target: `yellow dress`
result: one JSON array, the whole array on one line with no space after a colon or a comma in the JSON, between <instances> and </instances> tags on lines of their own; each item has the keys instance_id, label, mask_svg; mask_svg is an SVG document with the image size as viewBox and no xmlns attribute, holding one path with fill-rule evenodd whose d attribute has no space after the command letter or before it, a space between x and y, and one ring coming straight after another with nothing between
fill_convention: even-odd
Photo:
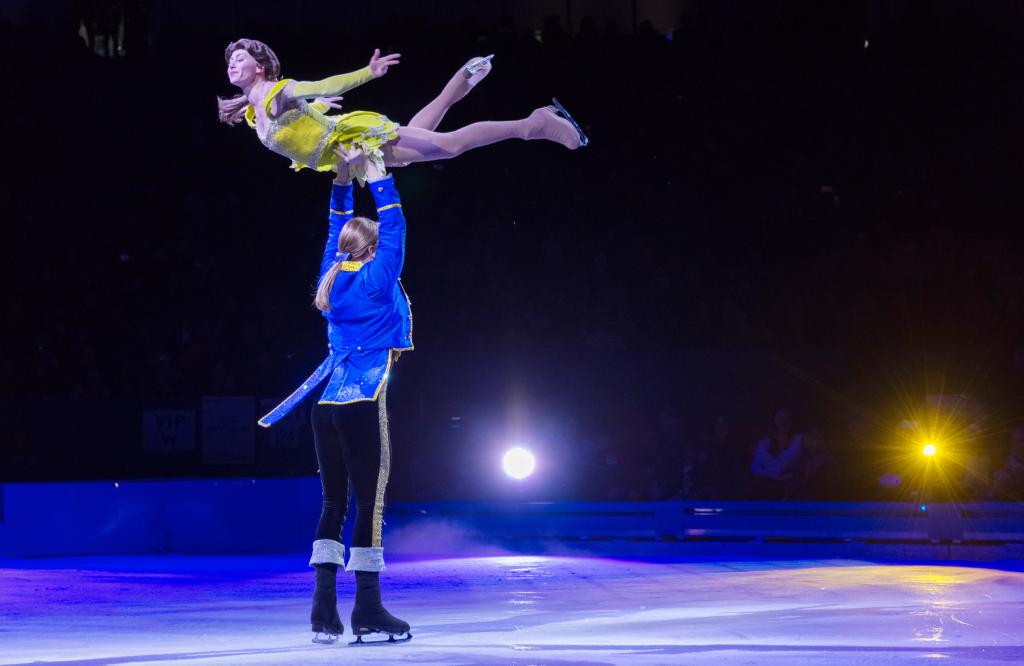
<instances>
[{"instance_id":1,"label":"yellow dress","mask_svg":"<svg viewBox=\"0 0 1024 666\"><path fill-rule=\"evenodd\" d=\"M292 169L312 168L321 171L334 171L341 159L332 151L339 143L350 149L353 145L360 147L370 160L374 161L382 173L385 172L381 146L397 137L398 124L381 114L368 111L355 111L335 116L325 115L326 107L318 103L309 103L299 97L295 98L296 105L275 116L271 116L271 105L274 99L293 80L285 79L276 83L264 100L264 110L268 119L267 127L262 133L255 123L255 109L250 105L245 112L246 121L257 133L261 142L271 150L292 159ZM365 181L365 166L352 168L352 175L361 182ZM360 84L350 80L353 85L321 91L325 94L337 94Z\"/></svg>"}]
</instances>

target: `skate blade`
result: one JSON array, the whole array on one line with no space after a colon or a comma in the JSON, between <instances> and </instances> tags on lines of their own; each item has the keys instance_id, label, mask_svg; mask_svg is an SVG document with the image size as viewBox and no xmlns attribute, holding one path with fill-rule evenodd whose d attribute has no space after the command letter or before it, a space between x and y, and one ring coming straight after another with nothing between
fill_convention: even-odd
<instances>
[{"instance_id":1,"label":"skate blade","mask_svg":"<svg viewBox=\"0 0 1024 666\"><path fill-rule=\"evenodd\" d=\"M553 105L555 106L558 113L560 115L570 123L578 133L580 141L580 147L586 147L589 143L589 139L581 127L572 117L561 103L556 98L552 98Z\"/></svg>"},{"instance_id":2,"label":"skate blade","mask_svg":"<svg viewBox=\"0 0 1024 666\"><path fill-rule=\"evenodd\" d=\"M397 638L395 634L389 635L387 639L371 640L363 640L363 636L368 634L357 635L355 641L349 642L348 646L369 646L380 645L397 644L409 642L413 635L407 631L403 637ZM369 632L372 633L379 633L377 632Z\"/></svg>"},{"instance_id":3,"label":"skate blade","mask_svg":"<svg viewBox=\"0 0 1024 666\"><path fill-rule=\"evenodd\" d=\"M332 645L338 642L340 634L336 634L323 632L316 632L311 642L318 644Z\"/></svg>"},{"instance_id":4,"label":"skate blade","mask_svg":"<svg viewBox=\"0 0 1024 666\"><path fill-rule=\"evenodd\" d=\"M464 67L465 71L471 74L474 74L482 68L494 58L494 53L478 59L472 62L468 65Z\"/></svg>"}]
</instances>

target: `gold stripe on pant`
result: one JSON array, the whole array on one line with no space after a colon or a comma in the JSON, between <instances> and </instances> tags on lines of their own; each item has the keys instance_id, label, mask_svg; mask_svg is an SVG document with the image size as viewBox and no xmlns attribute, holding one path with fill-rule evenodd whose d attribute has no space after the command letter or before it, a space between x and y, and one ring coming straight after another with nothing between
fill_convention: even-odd
<instances>
[{"instance_id":1,"label":"gold stripe on pant","mask_svg":"<svg viewBox=\"0 0 1024 666\"><path fill-rule=\"evenodd\" d=\"M382 532L385 491L389 479L391 460L391 449L387 408L387 379L385 379L378 397L378 417L380 437L380 461L373 512L371 547L382 547Z\"/></svg>"}]
</instances>

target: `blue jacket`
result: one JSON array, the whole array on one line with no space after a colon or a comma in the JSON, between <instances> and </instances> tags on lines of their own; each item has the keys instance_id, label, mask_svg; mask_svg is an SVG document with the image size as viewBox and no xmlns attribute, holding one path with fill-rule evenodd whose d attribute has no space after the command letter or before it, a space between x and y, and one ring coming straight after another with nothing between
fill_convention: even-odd
<instances>
[{"instance_id":1,"label":"blue jacket","mask_svg":"<svg viewBox=\"0 0 1024 666\"><path fill-rule=\"evenodd\" d=\"M381 387L388 377L392 360L392 350L405 351L412 349L412 317L409 301L399 281L404 260L405 240L405 222L399 196L391 177L367 184L376 201L379 223L379 239L375 258L367 263L343 262L330 293L330 310L326 313L329 356L301 386L273 410L258 421L261 426L268 427L280 419L327 378L327 385L319 401L323 404L340 404L377 399ZM320 280L335 263L341 229L353 214L353 187L335 184L332 190L328 236L319 272Z\"/></svg>"}]
</instances>

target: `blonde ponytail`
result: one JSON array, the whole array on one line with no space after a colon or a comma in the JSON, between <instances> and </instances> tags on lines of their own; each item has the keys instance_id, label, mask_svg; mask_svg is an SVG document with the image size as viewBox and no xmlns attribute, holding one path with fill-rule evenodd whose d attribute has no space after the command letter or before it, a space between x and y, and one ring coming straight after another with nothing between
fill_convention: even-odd
<instances>
[{"instance_id":1,"label":"blonde ponytail","mask_svg":"<svg viewBox=\"0 0 1024 666\"><path fill-rule=\"evenodd\" d=\"M314 300L314 304L319 311L326 312L330 311L330 294L334 284L337 274L341 271L342 261L336 261L322 277L318 286Z\"/></svg>"},{"instance_id":2,"label":"blonde ponytail","mask_svg":"<svg viewBox=\"0 0 1024 666\"><path fill-rule=\"evenodd\" d=\"M379 223L364 217L353 217L343 226L338 238L338 254L349 254L349 260L355 262L364 262L376 252L379 236ZM342 269L343 261L338 258L320 279L314 300L315 307L322 312L329 312L331 308L330 303L330 297L337 275Z\"/></svg>"}]
</instances>

